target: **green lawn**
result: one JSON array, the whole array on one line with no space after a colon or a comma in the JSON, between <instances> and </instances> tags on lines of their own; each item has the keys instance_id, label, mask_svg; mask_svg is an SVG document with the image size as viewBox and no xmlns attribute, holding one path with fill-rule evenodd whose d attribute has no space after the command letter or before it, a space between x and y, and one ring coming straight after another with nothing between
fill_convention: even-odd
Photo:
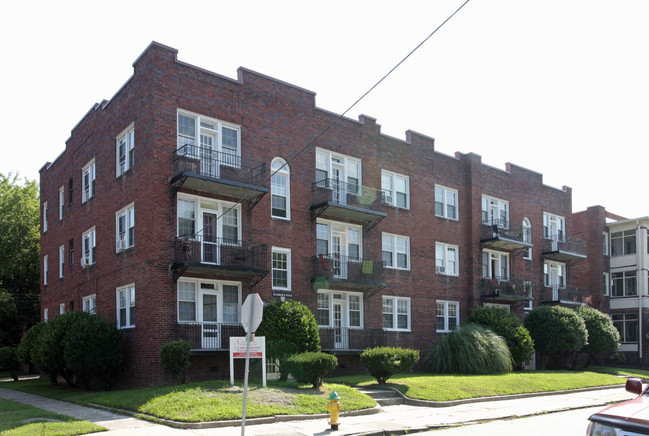
<instances>
[{"instance_id":1,"label":"green lawn","mask_svg":"<svg viewBox=\"0 0 649 436\"><path fill-rule=\"evenodd\" d=\"M600 366L594 366L590 368L595 371L632 377L636 377L640 378L644 380L649 380L649 371L635 368L608 367Z\"/></svg>"},{"instance_id":2,"label":"green lawn","mask_svg":"<svg viewBox=\"0 0 649 436\"><path fill-rule=\"evenodd\" d=\"M0 399L0 434L8 436L56 435L59 436L80 435L107 430L105 428L86 421L80 421L70 417L61 415L12 401Z\"/></svg>"}]
</instances>

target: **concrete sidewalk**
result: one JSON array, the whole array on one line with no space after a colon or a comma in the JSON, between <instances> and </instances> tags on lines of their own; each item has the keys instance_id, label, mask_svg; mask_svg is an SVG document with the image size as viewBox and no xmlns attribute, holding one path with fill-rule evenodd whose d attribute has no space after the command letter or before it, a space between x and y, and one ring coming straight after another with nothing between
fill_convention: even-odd
<instances>
[{"instance_id":1,"label":"concrete sidewalk","mask_svg":"<svg viewBox=\"0 0 649 436\"><path fill-rule=\"evenodd\" d=\"M616 387L576 392L535 396L512 399L492 399L443 407L427 407L403 405L384 406L379 413L359 416L343 416L340 420L341 424L338 431L331 431L326 418L292 420L262 424L252 424L252 420L246 422L245 434L257 436L282 435L323 435L327 434L346 435L356 434L379 435L406 430L413 432L426 430L437 427L481 421L518 417L590 407L601 406L635 397L622 387ZM202 435L237 436L241 435L241 425L226 427L195 429L177 429L102 410L80 406L65 402L0 388L0 398L12 400L98 424L110 430L99 434L114 436L131 436Z\"/></svg>"}]
</instances>

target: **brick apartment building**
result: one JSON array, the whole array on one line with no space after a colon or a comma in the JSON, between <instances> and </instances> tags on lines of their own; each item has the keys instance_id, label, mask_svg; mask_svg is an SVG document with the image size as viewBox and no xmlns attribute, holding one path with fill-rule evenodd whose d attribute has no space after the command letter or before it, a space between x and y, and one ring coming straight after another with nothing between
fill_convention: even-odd
<instances>
[{"instance_id":1,"label":"brick apartment building","mask_svg":"<svg viewBox=\"0 0 649 436\"><path fill-rule=\"evenodd\" d=\"M41 169L42 237L42 308L44 320L71 310L89 310L115 322L127 335L124 383L138 385L168 382L159 367L159 346L174 339L190 340L193 350L192 379L226 377L228 337L243 334L239 322L241 304L249 293L257 292L265 302L286 298L304 302L314 313L319 324L323 350L336 353L343 368L354 370L361 349L382 344L419 348L424 356L438 337L463 322L474 307L493 304L524 316L525 311L542 304L591 304L608 308L608 297L603 297L601 280L591 283L575 277L573 272L590 268L584 238L578 239L572 212L571 189L544 186L541 174L508 163L504 171L483 164L477 154L444 155L435 151L433 138L408 130L404 141L382 134L374 118L342 119L318 137L338 116L315 106L315 93L243 68L234 80L177 60L177 50L153 42L134 63L134 73L112 99L95 105L73 129L63 154Z\"/></svg>"}]
</instances>

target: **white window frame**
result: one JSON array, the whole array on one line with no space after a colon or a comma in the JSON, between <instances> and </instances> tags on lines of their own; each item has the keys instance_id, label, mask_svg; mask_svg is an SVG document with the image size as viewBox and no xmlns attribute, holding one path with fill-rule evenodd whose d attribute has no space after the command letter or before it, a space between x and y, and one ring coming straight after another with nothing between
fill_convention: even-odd
<instances>
[{"instance_id":1,"label":"white window frame","mask_svg":"<svg viewBox=\"0 0 649 436\"><path fill-rule=\"evenodd\" d=\"M43 313L43 321L46 322L49 320L49 310L48 308L44 308Z\"/></svg>"},{"instance_id":2,"label":"white window frame","mask_svg":"<svg viewBox=\"0 0 649 436\"><path fill-rule=\"evenodd\" d=\"M411 301L410 297L386 296L382 296L382 328L386 331L411 331ZM399 327L399 317L404 315L407 317L406 327ZM386 327L385 323L386 319L390 315L392 316L391 327ZM399 303L405 303L406 312L405 313L398 311L400 310ZM390 313L386 309L393 309Z\"/></svg>"},{"instance_id":3,"label":"white window frame","mask_svg":"<svg viewBox=\"0 0 649 436\"><path fill-rule=\"evenodd\" d=\"M213 213L218 217L217 236L221 241L223 237L223 226L225 213L230 213L229 210L234 206L232 210L236 210L237 226L237 241L239 244L242 240L242 220L241 205L230 202L204 197L186 194L177 194L176 230L177 236L193 237L197 234L202 234L203 225L203 213ZM183 219L193 221L194 234L180 234L180 221ZM185 217L178 215L181 210L180 204L192 205L191 208L184 208L182 209L191 213ZM193 218L189 217L193 211Z\"/></svg>"},{"instance_id":4,"label":"white window frame","mask_svg":"<svg viewBox=\"0 0 649 436\"><path fill-rule=\"evenodd\" d=\"M49 267L48 262L48 255L45 255L43 258L43 284L44 286L48 285L48 271Z\"/></svg>"},{"instance_id":5,"label":"white window frame","mask_svg":"<svg viewBox=\"0 0 649 436\"><path fill-rule=\"evenodd\" d=\"M332 170L334 166L340 167L343 171L341 181L346 183L346 187L345 192L354 192L351 186L355 186L357 190L360 190L362 185L362 160L360 159L316 147L315 154L315 162L316 176L315 181L319 182L323 179L318 176L318 171L322 171L326 173L326 179L332 179Z\"/></svg>"},{"instance_id":6,"label":"white window frame","mask_svg":"<svg viewBox=\"0 0 649 436\"><path fill-rule=\"evenodd\" d=\"M387 233L382 233L382 258L385 263L386 261L386 268L402 270L411 270L410 242L410 237ZM398 266L398 255L406 255L407 267L402 267ZM391 266L385 259L385 253L391 253ZM405 242L405 250L399 248L400 242ZM390 247L385 243L390 240Z\"/></svg>"},{"instance_id":7,"label":"white window frame","mask_svg":"<svg viewBox=\"0 0 649 436\"><path fill-rule=\"evenodd\" d=\"M48 207L48 203L46 202L44 202L42 207L43 211L43 233L47 232L48 230L48 219L47 215Z\"/></svg>"},{"instance_id":8,"label":"white window frame","mask_svg":"<svg viewBox=\"0 0 649 436\"><path fill-rule=\"evenodd\" d=\"M436 242L435 247L435 251L436 273L439 274L451 276L459 276L459 246L445 243ZM454 253L456 259L452 260L449 257L450 253Z\"/></svg>"},{"instance_id":9,"label":"white window frame","mask_svg":"<svg viewBox=\"0 0 649 436\"><path fill-rule=\"evenodd\" d=\"M326 256L332 254L333 236L336 234L344 234L346 243L341 246L341 256L347 256L347 259L351 261L363 259L363 230L362 226L336 221L318 218L316 221L316 240L324 240L322 231L326 225L327 235L327 253L318 253ZM355 259L350 256L350 245L358 245L358 259ZM354 244L352 243L354 238L353 234L358 236L358 244ZM318 232L318 227L321 232Z\"/></svg>"},{"instance_id":10,"label":"white window frame","mask_svg":"<svg viewBox=\"0 0 649 436\"><path fill-rule=\"evenodd\" d=\"M82 308L83 312L87 312L92 314L96 314L97 313L96 306L96 294L92 294L87 296L83 298L82 303Z\"/></svg>"},{"instance_id":11,"label":"white window frame","mask_svg":"<svg viewBox=\"0 0 649 436\"><path fill-rule=\"evenodd\" d=\"M116 288L116 313L117 327L120 329L126 329L135 327L135 304L135 284L132 283L127 285ZM124 295L124 306L121 306L120 295ZM124 311L124 316L121 315L122 308ZM130 313L132 308L133 314Z\"/></svg>"},{"instance_id":12,"label":"white window frame","mask_svg":"<svg viewBox=\"0 0 649 436\"><path fill-rule=\"evenodd\" d=\"M603 295L606 296L610 296L611 290L611 284L610 273L608 272L603 272L603 286L604 284Z\"/></svg>"},{"instance_id":13,"label":"white window frame","mask_svg":"<svg viewBox=\"0 0 649 436\"><path fill-rule=\"evenodd\" d=\"M603 232L602 235L602 254L605 256L610 256L609 239L609 233L607 232Z\"/></svg>"},{"instance_id":14,"label":"white window frame","mask_svg":"<svg viewBox=\"0 0 649 436\"><path fill-rule=\"evenodd\" d=\"M482 249L482 279L493 279L495 278L500 281L509 281L511 276L511 262L509 253L494 250ZM494 271L493 264L495 263L497 271ZM487 261L485 264L485 254L487 257Z\"/></svg>"},{"instance_id":15,"label":"white window frame","mask_svg":"<svg viewBox=\"0 0 649 436\"><path fill-rule=\"evenodd\" d=\"M638 276L638 271L634 269L630 270L624 271L617 271L611 274L611 298L637 297L638 296L640 281L642 275ZM612 286L617 283L621 282L622 291L622 295L615 295L612 293L616 290L617 286ZM633 293L628 293L629 283L633 283Z\"/></svg>"},{"instance_id":16,"label":"white window frame","mask_svg":"<svg viewBox=\"0 0 649 436\"><path fill-rule=\"evenodd\" d=\"M545 260L543 266L543 283L545 287L554 287L556 286L560 289L564 289L566 285L567 271L567 267L566 263ZM560 283L551 283L554 270L557 272L556 276Z\"/></svg>"},{"instance_id":17,"label":"white window frame","mask_svg":"<svg viewBox=\"0 0 649 436\"><path fill-rule=\"evenodd\" d=\"M290 169L285 160L281 158L277 157L272 160L271 165L271 216L274 218L286 220L290 220ZM285 200L285 215L277 214L274 213L275 209L274 204L275 197L282 198ZM279 183L283 180L283 184ZM276 209L279 211L282 209Z\"/></svg>"},{"instance_id":18,"label":"white window frame","mask_svg":"<svg viewBox=\"0 0 649 436\"><path fill-rule=\"evenodd\" d=\"M614 325L618 330L620 334L620 339L621 343L638 344L639 328L638 330L639 322L637 313L630 313L627 312L623 313L616 313L610 314ZM636 340L627 340L627 330L628 332L627 324L632 324L630 323L634 324L634 335L636 338ZM621 324L621 328L617 327Z\"/></svg>"},{"instance_id":19,"label":"white window frame","mask_svg":"<svg viewBox=\"0 0 649 436\"><path fill-rule=\"evenodd\" d=\"M96 260L96 230L94 226L86 231L82 234L81 261L81 266L84 267L89 266L95 264ZM87 240L88 244L85 244Z\"/></svg>"},{"instance_id":20,"label":"white window frame","mask_svg":"<svg viewBox=\"0 0 649 436\"><path fill-rule=\"evenodd\" d=\"M390 171L381 169L381 188L385 196L385 203L397 208L410 209L409 177L407 176ZM397 197L399 193L405 195L405 205L398 205ZM398 180L399 181L404 184L404 192L398 190L397 185Z\"/></svg>"},{"instance_id":21,"label":"white window frame","mask_svg":"<svg viewBox=\"0 0 649 436\"><path fill-rule=\"evenodd\" d=\"M451 220L459 221L459 194L458 190L439 185L435 185L435 199L434 203L435 211L435 216L445 218ZM454 216L449 216L449 206L454 208ZM449 199L453 197L454 204L451 206ZM441 205L441 215L438 211L438 205Z\"/></svg>"},{"instance_id":22,"label":"white window frame","mask_svg":"<svg viewBox=\"0 0 649 436\"><path fill-rule=\"evenodd\" d=\"M291 249L278 247L272 247L271 256L271 268L272 272L271 277L273 290L291 290ZM275 271L281 271L286 273L286 277L287 285L284 287L275 285ZM282 268L276 267L275 258L275 254L281 255L285 256L286 268Z\"/></svg>"},{"instance_id":23,"label":"white window frame","mask_svg":"<svg viewBox=\"0 0 649 436\"><path fill-rule=\"evenodd\" d=\"M197 150L200 145L200 136L201 132L215 136L216 140L214 146L214 151L239 157L241 157L241 126L221 120L212 118L185 110L178 109L176 126L177 130L177 149L180 150L187 145L189 147L182 152L191 156L200 157L201 154ZM224 128L237 132L236 150L229 146L224 145L223 139L224 135ZM188 134L182 134L180 124L181 116L194 120L193 135ZM240 159L234 159L231 163L235 166L240 166ZM228 163L225 159L219 159L221 164Z\"/></svg>"},{"instance_id":24,"label":"white window frame","mask_svg":"<svg viewBox=\"0 0 649 436\"><path fill-rule=\"evenodd\" d=\"M341 303L345 305L345 313L343 314L342 325L343 328L354 329L362 329L364 325L364 304L363 293L325 289L317 289L318 299L318 309L324 310L328 311L328 324L320 324L320 320L316 313L316 318L319 327L333 327L333 316L334 312L333 308L335 303ZM350 325L351 316L351 312L359 312L359 325ZM321 307L320 306L321 301L320 296L327 296L328 304L327 308ZM352 301L356 301L360 304L357 311L353 307Z\"/></svg>"},{"instance_id":25,"label":"white window frame","mask_svg":"<svg viewBox=\"0 0 649 436\"><path fill-rule=\"evenodd\" d=\"M94 158L87 164L82 169L82 203L86 202L95 195L95 191L96 169L95 160Z\"/></svg>"},{"instance_id":26,"label":"white window frame","mask_svg":"<svg viewBox=\"0 0 649 436\"><path fill-rule=\"evenodd\" d=\"M59 306L59 315L61 315L65 314L65 303L60 303Z\"/></svg>"},{"instance_id":27,"label":"white window frame","mask_svg":"<svg viewBox=\"0 0 649 436\"><path fill-rule=\"evenodd\" d=\"M448 333L460 326L460 304L458 301L436 300L436 333ZM450 325L451 316L450 315L451 310L450 309L451 307L455 308L455 315L456 321L455 325ZM443 318L444 322L444 325L442 329L437 328L437 319ZM441 314L439 313L441 308Z\"/></svg>"},{"instance_id":28,"label":"white window frame","mask_svg":"<svg viewBox=\"0 0 649 436\"><path fill-rule=\"evenodd\" d=\"M121 252L134 246L135 227L134 216L134 203L132 203L127 206L117 211L115 215L116 231L116 252ZM123 220L123 225L119 225L121 220Z\"/></svg>"},{"instance_id":29,"label":"white window frame","mask_svg":"<svg viewBox=\"0 0 649 436\"><path fill-rule=\"evenodd\" d=\"M522 228L523 234L522 241L526 243L532 243L532 227L531 222L527 217L522 220ZM523 259L532 260L532 247L525 247L523 250Z\"/></svg>"},{"instance_id":30,"label":"white window frame","mask_svg":"<svg viewBox=\"0 0 649 436\"><path fill-rule=\"evenodd\" d=\"M510 220L509 217L509 201L486 195L482 195L482 223L490 225L496 224L501 228L508 229Z\"/></svg>"},{"instance_id":31,"label":"white window frame","mask_svg":"<svg viewBox=\"0 0 649 436\"><path fill-rule=\"evenodd\" d=\"M564 217L551 213L547 212L543 212L543 238L548 239L561 241L565 241L566 236L565 219Z\"/></svg>"},{"instance_id":32,"label":"white window frame","mask_svg":"<svg viewBox=\"0 0 649 436\"><path fill-rule=\"evenodd\" d=\"M132 123L116 137L116 177L119 177L133 168L134 164L134 123ZM123 155L120 149L122 144L124 145Z\"/></svg>"},{"instance_id":33,"label":"white window frame","mask_svg":"<svg viewBox=\"0 0 649 436\"><path fill-rule=\"evenodd\" d=\"M194 279L184 277L178 280L176 288L177 320L178 324L191 323L200 323L204 322L202 308L203 295L216 295L217 299L217 319L216 323L240 323L241 318L242 296L242 286L241 282L226 281L220 280ZM225 306L224 301L224 286L237 287L237 309L235 321L225 321L226 315L224 310ZM181 319L181 313L180 306L181 302L192 302L194 306L194 314L193 319ZM188 284L193 286L194 300L181 300L181 293L179 287L182 284ZM203 288L201 284L213 287L210 289Z\"/></svg>"},{"instance_id":34,"label":"white window frame","mask_svg":"<svg viewBox=\"0 0 649 436\"><path fill-rule=\"evenodd\" d=\"M637 230L635 229L630 229L611 232L611 241L610 245L611 249L611 257L623 256L636 254L638 249L637 245ZM619 240L620 244L614 243ZM621 247L616 248L617 244Z\"/></svg>"},{"instance_id":35,"label":"white window frame","mask_svg":"<svg viewBox=\"0 0 649 436\"><path fill-rule=\"evenodd\" d=\"M63 245L59 246L59 279L64 278L64 273L65 267L64 269L65 261L65 247L66 246Z\"/></svg>"},{"instance_id":36,"label":"white window frame","mask_svg":"<svg viewBox=\"0 0 649 436\"><path fill-rule=\"evenodd\" d=\"M65 186L61 186L59 189L59 220L62 221L64 216L65 195Z\"/></svg>"},{"instance_id":37,"label":"white window frame","mask_svg":"<svg viewBox=\"0 0 649 436\"><path fill-rule=\"evenodd\" d=\"M525 311L526 310L533 310L533 281L529 280L525 280L524 279L523 284L524 290L528 285L529 287L529 296L531 299L526 301L523 307Z\"/></svg>"}]
</instances>

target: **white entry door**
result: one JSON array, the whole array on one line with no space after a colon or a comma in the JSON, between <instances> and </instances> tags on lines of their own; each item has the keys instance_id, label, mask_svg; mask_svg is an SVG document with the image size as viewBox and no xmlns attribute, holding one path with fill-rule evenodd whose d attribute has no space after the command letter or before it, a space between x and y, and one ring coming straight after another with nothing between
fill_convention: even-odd
<instances>
[{"instance_id":1,"label":"white entry door","mask_svg":"<svg viewBox=\"0 0 649 436\"><path fill-rule=\"evenodd\" d=\"M334 336L334 348L339 349L348 349L348 331L346 319L346 304L342 301L334 301L333 306L333 320Z\"/></svg>"},{"instance_id":2,"label":"white entry door","mask_svg":"<svg viewBox=\"0 0 649 436\"><path fill-rule=\"evenodd\" d=\"M216 149L216 138L214 134L202 133L200 135L201 159L201 174L211 177L218 178L219 176L218 153Z\"/></svg>"},{"instance_id":3,"label":"white entry door","mask_svg":"<svg viewBox=\"0 0 649 436\"><path fill-rule=\"evenodd\" d=\"M201 299L202 321L203 319L202 330L202 347L208 349L216 349L220 348L219 324L217 323L218 303L218 297L216 293L203 293Z\"/></svg>"}]
</instances>

